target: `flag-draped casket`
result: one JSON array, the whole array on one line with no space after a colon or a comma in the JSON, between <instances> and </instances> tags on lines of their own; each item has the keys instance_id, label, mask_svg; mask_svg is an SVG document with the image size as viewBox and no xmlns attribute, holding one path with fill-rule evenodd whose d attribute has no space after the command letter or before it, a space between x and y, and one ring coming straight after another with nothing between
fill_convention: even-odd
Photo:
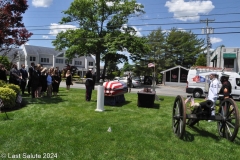
<instances>
[{"instance_id":1,"label":"flag-draped casket","mask_svg":"<svg viewBox=\"0 0 240 160\"><path fill-rule=\"evenodd\" d=\"M104 89L104 94L107 96L113 96L120 95L126 93L127 93L127 87L126 83L118 81L108 81L110 82L105 82L103 83Z\"/></svg>"}]
</instances>

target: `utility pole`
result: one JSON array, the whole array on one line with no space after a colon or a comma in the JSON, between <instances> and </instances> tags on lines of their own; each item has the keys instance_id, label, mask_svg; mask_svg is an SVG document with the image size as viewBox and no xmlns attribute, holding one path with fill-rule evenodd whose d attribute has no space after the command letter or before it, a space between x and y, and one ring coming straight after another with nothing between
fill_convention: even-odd
<instances>
[{"instance_id":1,"label":"utility pole","mask_svg":"<svg viewBox=\"0 0 240 160\"><path fill-rule=\"evenodd\" d=\"M211 44L209 36L210 33L211 35L214 31L213 28L208 26L208 23L211 22L215 21L216 20L211 20L207 18L206 20L200 20L201 23L206 23L206 28L203 28L202 31L203 34L206 34L207 48L207 57L206 55L207 62L207 66L210 66L210 55L209 51L210 51Z\"/></svg>"}]
</instances>

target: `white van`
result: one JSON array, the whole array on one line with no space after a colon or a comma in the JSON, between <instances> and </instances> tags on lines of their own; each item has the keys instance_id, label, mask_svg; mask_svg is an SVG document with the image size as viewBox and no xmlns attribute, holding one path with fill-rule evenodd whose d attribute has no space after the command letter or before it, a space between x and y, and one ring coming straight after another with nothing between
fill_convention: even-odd
<instances>
[{"instance_id":1,"label":"white van","mask_svg":"<svg viewBox=\"0 0 240 160\"><path fill-rule=\"evenodd\" d=\"M186 93L193 94L193 98L194 97L198 98L204 96L205 94L208 90L208 83L207 83L209 79L208 76L211 73L209 72L213 72L217 73L218 77L218 81L224 75L229 75L229 82L231 83L232 87L232 95L233 99L240 99L240 75L237 73L230 70L232 69L226 69L210 67L198 66L194 66L196 67L191 67L188 73L187 82ZM220 91L221 86L220 84L219 89Z\"/></svg>"}]
</instances>

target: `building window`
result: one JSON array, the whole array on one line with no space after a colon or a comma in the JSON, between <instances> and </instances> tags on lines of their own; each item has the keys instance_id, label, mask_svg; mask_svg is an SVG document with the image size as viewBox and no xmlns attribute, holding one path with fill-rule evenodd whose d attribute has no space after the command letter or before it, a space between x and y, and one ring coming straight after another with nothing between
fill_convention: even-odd
<instances>
[{"instance_id":1,"label":"building window","mask_svg":"<svg viewBox=\"0 0 240 160\"><path fill-rule=\"evenodd\" d=\"M224 59L224 67L229 68L234 68L234 59Z\"/></svg>"},{"instance_id":2,"label":"building window","mask_svg":"<svg viewBox=\"0 0 240 160\"><path fill-rule=\"evenodd\" d=\"M65 62L65 64L72 64L72 60L70 60L66 59Z\"/></svg>"},{"instance_id":3,"label":"building window","mask_svg":"<svg viewBox=\"0 0 240 160\"><path fill-rule=\"evenodd\" d=\"M75 61L75 65L82 65L82 62L80 61Z\"/></svg>"},{"instance_id":4,"label":"building window","mask_svg":"<svg viewBox=\"0 0 240 160\"><path fill-rule=\"evenodd\" d=\"M30 61L36 61L36 57L34 57L30 56Z\"/></svg>"},{"instance_id":5,"label":"building window","mask_svg":"<svg viewBox=\"0 0 240 160\"><path fill-rule=\"evenodd\" d=\"M63 63L63 59L56 59L56 63Z\"/></svg>"},{"instance_id":6,"label":"building window","mask_svg":"<svg viewBox=\"0 0 240 160\"><path fill-rule=\"evenodd\" d=\"M89 66L93 66L93 62L89 62Z\"/></svg>"},{"instance_id":7,"label":"building window","mask_svg":"<svg viewBox=\"0 0 240 160\"><path fill-rule=\"evenodd\" d=\"M41 58L41 62L44 63L49 63L49 58Z\"/></svg>"}]
</instances>

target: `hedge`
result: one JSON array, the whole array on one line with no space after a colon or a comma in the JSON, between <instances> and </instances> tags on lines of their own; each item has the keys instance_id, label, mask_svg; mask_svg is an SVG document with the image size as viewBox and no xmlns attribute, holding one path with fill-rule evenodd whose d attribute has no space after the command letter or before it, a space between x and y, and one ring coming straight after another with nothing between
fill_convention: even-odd
<instances>
[{"instance_id":1,"label":"hedge","mask_svg":"<svg viewBox=\"0 0 240 160\"><path fill-rule=\"evenodd\" d=\"M19 86L14 84L9 84L1 80L0 81L0 98L2 99L4 106L3 108L14 108L16 105L16 97L20 92L21 94L21 90Z\"/></svg>"},{"instance_id":2,"label":"hedge","mask_svg":"<svg viewBox=\"0 0 240 160\"><path fill-rule=\"evenodd\" d=\"M0 98L2 99L4 106L3 108L11 108L15 107L16 103L16 93L13 89L9 88L0 87Z\"/></svg>"},{"instance_id":3,"label":"hedge","mask_svg":"<svg viewBox=\"0 0 240 160\"><path fill-rule=\"evenodd\" d=\"M15 91L16 94L19 94L21 91L20 87L18 85L12 84L6 84L2 87L5 88L9 88Z\"/></svg>"}]
</instances>

